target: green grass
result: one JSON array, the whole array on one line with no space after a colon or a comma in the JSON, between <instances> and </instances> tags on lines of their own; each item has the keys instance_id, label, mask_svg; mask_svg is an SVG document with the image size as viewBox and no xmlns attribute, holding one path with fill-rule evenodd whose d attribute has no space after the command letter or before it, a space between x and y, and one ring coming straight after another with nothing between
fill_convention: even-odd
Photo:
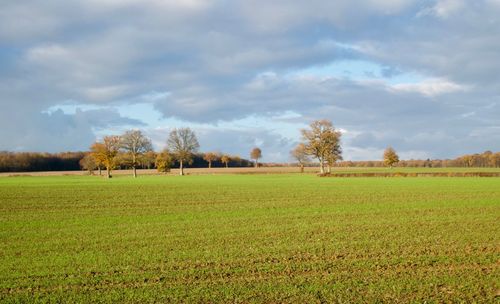
<instances>
[{"instance_id":1,"label":"green grass","mask_svg":"<svg viewBox=\"0 0 500 304\"><path fill-rule=\"evenodd\" d=\"M96 177L18 177L0 178L0 301L5 302L235 302L349 303L358 302L499 302L495 295L499 286L500 178L320 178L312 175L282 174L278 175L158 176L133 178L123 177L107 180Z\"/></svg>"},{"instance_id":2,"label":"green grass","mask_svg":"<svg viewBox=\"0 0 500 304\"><path fill-rule=\"evenodd\" d=\"M500 172L500 168L484 167L486 168L474 167L444 167L440 168L412 167L395 167L391 168L387 167L332 167L332 173L338 172L345 173L362 173L383 172L392 173L396 172L413 173L423 173L444 172L451 173L474 172Z\"/></svg>"}]
</instances>

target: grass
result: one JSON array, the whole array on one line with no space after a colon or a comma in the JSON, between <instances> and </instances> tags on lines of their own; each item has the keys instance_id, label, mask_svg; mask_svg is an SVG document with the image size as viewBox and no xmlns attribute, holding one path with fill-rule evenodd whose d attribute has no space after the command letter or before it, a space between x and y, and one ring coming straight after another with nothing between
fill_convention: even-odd
<instances>
[{"instance_id":1,"label":"grass","mask_svg":"<svg viewBox=\"0 0 500 304\"><path fill-rule=\"evenodd\" d=\"M0 301L5 302L278 302L308 303L335 302L339 303L392 302L495 302L499 286L500 178L319 178L313 175L288 174L267 175L166 176L120 177L109 180L86 176L0 178Z\"/></svg>"},{"instance_id":2,"label":"grass","mask_svg":"<svg viewBox=\"0 0 500 304\"><path fill-rule=\"evenodd\" d=\"M422 173L445 172L450 173L473 172L500 172L500 168L486 167L482 168L478 167L443 167L441 168L437 167L433 168L423 167L395 167L391 168L387 167L334 167L332 172L349 172L355 173L359 172L363 173L380 172L389 173L393 172L416 173Z\"/></svg>"}]
</instances>

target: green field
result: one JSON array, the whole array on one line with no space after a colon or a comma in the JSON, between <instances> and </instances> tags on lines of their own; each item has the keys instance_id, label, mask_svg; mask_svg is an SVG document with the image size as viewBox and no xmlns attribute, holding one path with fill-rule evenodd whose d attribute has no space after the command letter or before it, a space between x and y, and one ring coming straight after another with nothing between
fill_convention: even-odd
<instances>
[{"instance_id":1,"label":"green field","mask_svg":"<svg viewBox=\"0 0 500 304\"><path fill-rule=\"evenodd\" d=\"M391 168L387 167L334 167L331 172L350 172L355 173L362 172L360 173L383 172L388 172L386 173L395 172L418 173L424 173L447 172L455 173L466 172L500 172L500 168L490 167L481 168L475 167L436 167L432 168L424 167L395 167Z\"/></svg>"},{"instance_id":2,"label":"green field","mask_svg":"<svg viewBox=\"0 0 500 304\"><path fill-rule=\"evenodd\" d=\"M273 302L310 303L333 302L344 303L363 302L498 302L500 245L500 178L320 178L313 175L287 174L254 175L148 176L135 179L124 177L107 180L97 177L74 176L52 177L0 177L0 301L5 302L202 302Z\"/></svg>"}]
</instances>

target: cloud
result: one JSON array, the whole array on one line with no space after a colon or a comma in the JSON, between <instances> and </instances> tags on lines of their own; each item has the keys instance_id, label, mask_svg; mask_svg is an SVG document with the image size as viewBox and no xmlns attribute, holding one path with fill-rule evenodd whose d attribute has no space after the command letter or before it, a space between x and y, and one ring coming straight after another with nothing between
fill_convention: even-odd
<instances>
[{"instance_id":1,"label":"cloud","mask_svg":"<svg viewBox=\"0 0 500 304\"><path fill-rule=\"evenodd\" d=\"M0 129L2 130L0 144L0 150L55 152L77 150L82 151L87 150L90 145L95 139L95 131L101 129L106 129L118 126L131 126L138 127L146 125L143 122L136 120L120 116L117 111L110 109L104 109L83 111L78 108L75 113L69 114L65 113L60 109L55 109L49 112L32 112L26 111L22 116L7 118L12 113L4 112L0 117Z\"/></svg>"},{"instance_id":2,"label":"cloud","mask_svg":"<svg viewBox=\"0 0 500 304\"><path fill-rule=\"evenodd\" d=\"M266 146L268 160L287 159L289 146L299 139L297 130L313 119L328 118L338 127L347 130L344 140L346 159L377 157L381 149L391 143L404 155L423 155L441 157L489 149L500 149L498 130L500 111L500 23L500 6L496 0L484 0L473 2L441 0L417 1L410 0L302 1L255 1L189 0L181 1L137 0L73 1L48 0L44 1L10 1L3 3L0 12L0 115L0 149L68 150L85 148L98 136L136 126L154 134L155 129L168 129L173 120L199 129L207 149L226 149L243 154L255 140ZM47 112L69 101L80 107L82 112ZM257 124L235 127L249 117L257 117ZM285 128L279 115L293 113Z\"/></svg>"},{"instance_id":3,"label":"cloud","mask_svg":"<svg viewBox=\"0 0 500 304\"><path fill-rule=\"evenodd\" d=\"M455 14L459 13L463 9L467 7L465 1L459 0L438 0L434 6L425 9L418 13L419 16L429 15L433 15L442 18L447 18Z\"/></svg>"},{"instance_id":4,"label":"cloud","mask_svg":"<svg viewBox=\"0 0 500 304\"><path fill-rule=\"evenodd\" d=\"M414 92L420 93L420 94L432 97L447 93L468 91L468 87L451 82L444 79L428 79L418 83L405 83L397 84L389 86L389 88L395 91Z\"/></svg>"}]
</instances>

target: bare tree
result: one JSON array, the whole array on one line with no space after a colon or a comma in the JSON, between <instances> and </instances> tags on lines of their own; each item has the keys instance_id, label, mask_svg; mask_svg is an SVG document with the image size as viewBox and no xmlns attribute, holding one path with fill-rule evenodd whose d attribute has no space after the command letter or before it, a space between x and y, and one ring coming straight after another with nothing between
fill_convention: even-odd
<instances>
[{"instance_id":1,"label":"bare tree","mask_svg":"<svg viewBox=\"0 0 500 304\"><path fill-rule=\"evenodd\" d=\"M222 155L221 158L221 162L224 163L226 168L228 168L228 163L229 163L231 159L229 155Z\"/></svg>"},{"instance_id":2,"label":"bare tree","mask_svg":"<svg viewBox=\"0 0 500 304\"><path fill-rule=\"evenodd\" d=\"M212 166L212 162L217 160L218 158L218 157L217 153L212 152L208 152L204 154L203 159L208 162L208 168L211 168Z\"/></svg>"},{"instance_id":3,"label":"bare tree","mask_svg":"<svg viewBox=\"0 0 500 304\"><path fill-rule=\"evenodd\" d=\"M97 167L96 161L94 159L91 154L85 154L85 155L79 162L80 165L82 169L87 170L89 175L93 175L93 172Z\"/></svg>"},{"instance_id":4,"label":"bare tree","mask_svg":"<svg viewBox=\"0 0 500 304\"><path fill-rule=\"evenodd\" d=\"M341 158L342 151L340 145L340 141L341 133L334 128L330 120L318 120L310 123L310 129L305 129L301 130L302 136L305 143L307 154L311 155L318 159L320 166L320 172L325 174L325 163L328 163L329 172L332 163Z\"/></svg>"},{"instance_id":5,"label":"bare tree","mask_svg":"<svg viewBox=\"0 0 500 304\"><path fill-rule=\"evenodd\" d=\"M304 171L304 164L310 161L307 153L307 149L305 144L301 143L299 143L290 153L293 158L297 161L300 167L300 172L303 173Z\"/></svg>"},{"instance_id":6,"label":"bare tree","mask_svg":"<svg viewBox=\"0 0 500 304\"><path fill-rule=\"evenodd\" d=\"M160 172L165 173L170 172L171 167L173 162L173 157L171 153L166 149L156 155L155 165L159 173Z\"/></svg>"},{"instance_id":7,"label":"bare tree","mask_svg":"<svg viewBox=\"0 0 500 304\"><path fill-rule=\"evenodd\" d=\"M392 168L394 164L398 163L399 162L399 158L396 152L392 147L388 147L384 152L383 156L384 160L384 164Z\"/></svg>"},{"instance_id":8,"label":"bare tree","mask_svg":"<svg viewBox=\"0 0 500 304\"><path fill-rule=\"evenodd\" d=\"M184 175L183 166L185 162L191 162L193 155L199 148L199 144L195 134L191 129L187 128L182 128L178 129L171 130L167 143L168 149L172 152L176 160L178 160L180 165L180 175Z\"/></svg>"},{"instance_id":9,"label":"bare tree","mask_svg":"<svg viewBox=\"0 0 500 304\"><path fill-rule=\"evenodd\" d=\"M258 159L262 158L262 152L260 148L256 147L254 148L253 148L250 154L251 159L254 159L255 161L255 166L257 169L258 165Z\"/></svg>"},{"instance_id":10,"label":"bare tree","mask_svg":"<svg viewBox=\"0 0 500 304\"><path fill-rule=\"evenodd\" d=\"M133 178L137 177L136 169L139 164L140 158L147 152L152 151L152 145L151 140L144 135L141 131L137 130L129 130L124 133L121 137L121 147L125 153L125 157L124 161L133 168Z\"/></svg>"},{"instance_id":11,"label":"bare tree","mask_svg":"<svg viewBox=\"0 0 500 304\"><path fill-rule=\"evenodd\" d=\"M90 149L92 157L95 159L98 164L102 164L106 167L107 173L106 177L111 179L111 170L115 167L116 163L116 157L119 151L121 141L119 136L107 136L103 138L103 142L97 142L92 145Z\"/></svg>"}]
</instances>

